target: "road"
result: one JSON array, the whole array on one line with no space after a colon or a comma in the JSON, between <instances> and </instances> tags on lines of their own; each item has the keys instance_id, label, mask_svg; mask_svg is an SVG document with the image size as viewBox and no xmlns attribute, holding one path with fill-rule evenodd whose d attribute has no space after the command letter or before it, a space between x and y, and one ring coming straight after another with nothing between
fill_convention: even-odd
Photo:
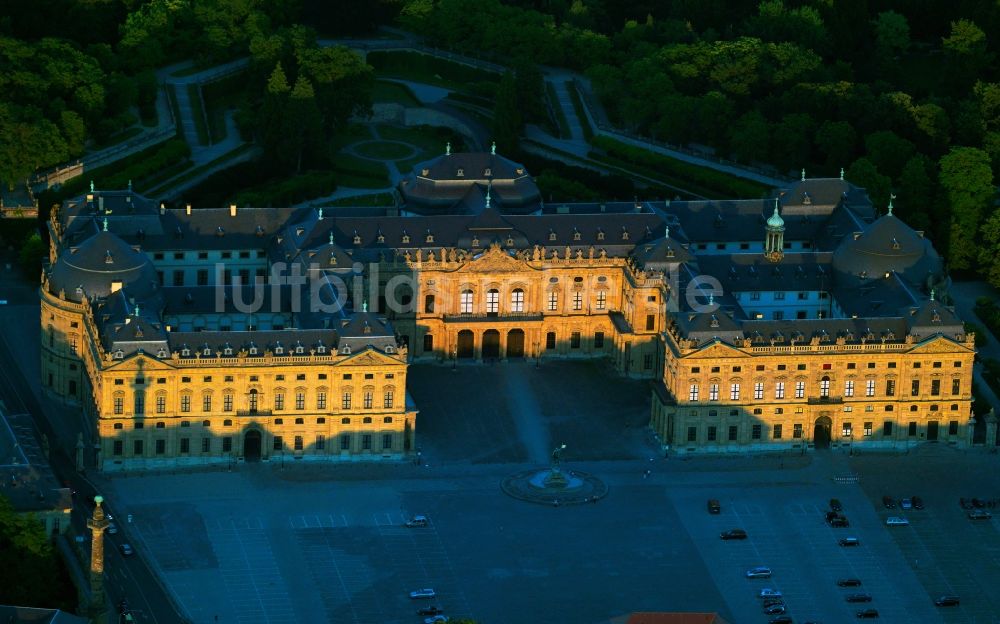
<instances>
[{"instance_id":1,"label":"road","mask_svg":"<svg viewBox=\"0 0 1000 624\"><path fill-rule=\"evenodd\" d=\"M72 446L71 434L64 433L60 436L45 417L43 409L31 388L37 386L39 380L26 380L5 334L0 332L0 398L12 413L29 413L35 416L36 434L40 437L43 432L50 440L51 450L50 464L58 480L76 491L72 521L76 535L87 534L86 521L93 508L93 497L101 493L87 477L76 472L74 460L66 450ZM168 597L159 581L139 552L130 558L122 558L117 545L128 539L129 526L116 517L121 532L115 536L106 535L105 566L106 588L111 605L115 605L123 598L127 598L134 611L136 621L157 624L172 624L185 621ZM37 305L37 290L24 282L10 282L6 275L3 285L4 297L9 301L4 307L2 320L7 321L6 313L16 305ZM113 499L108 506L114 510ZM37 358L37 352L28 355ZM89 539L84 546L89 549Z\"/></svg>"}]
</instances>

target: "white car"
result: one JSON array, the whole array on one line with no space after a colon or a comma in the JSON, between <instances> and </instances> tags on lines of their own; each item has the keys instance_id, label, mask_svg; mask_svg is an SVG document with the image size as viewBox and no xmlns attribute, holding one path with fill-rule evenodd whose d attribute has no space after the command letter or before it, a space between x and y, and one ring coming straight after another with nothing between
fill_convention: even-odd
<instances>
[{"instance_id":1,"label":"white car","mask_svg":"<svg viewBox=\"0 0 1000 624\"><path fill-rule=\"evenodd\" d=\"M907 526L910 524L908 519L903 517L893 516L887 518L885 522L886 526Z\"/></svg>"},{"instance_id":2,"label":"white car","mask_svg":"<svg viewBox=\"0 0 1000 624\"><path fill-rule=\"evenodd\" d=\"M118 533L118 528L116 524L112 522L110 522L107 527L106 532L108 534L113 535Z\"/></svg>"},{"instance_id":3,"label":"white car","mask_svg":"<svg viewBox=\"0 0 1000 624\"><path fill-rule=\"evenodd\" d=\"M778 590L773 588L764 588L758 593L758 597L762 599L767 598L779 598L783 597L783 593Z\"/></svg>"},{"instance_id":4,"label":"white car","mask_svg":"<svg viewBox=\"0 0 1000 624\"><path fill-rule=\"evenodd\" d=\"M424 527L428 526L428 520L426 516L421 515L417 515L406 521L405 526L411 528L420 527Z\"/></svg>"},{"instance_id":5,"label":"white car","mask_svg":"<svg viewBox=\"0 0 1000 624\"><path fill-rule=\"evenodd\" d=\"M747 579L762 578L770 578L772 575L772 571L769 567L759 566L750 569L746 571L745 575Z\"/></svg>"},{"instance_id":6,"label":"white car","mask_svg":"<svg viewBox=\"0 0 1000 624\"><path fill-rule=\"evenodd\" d=\"M436 593L434 589L429 588L420 589L411 591L409 595L411 599L428 599L436 597Z\"/></svg>"},{"instance_id":7,"label":"white car","mask_svg":"<svg viewBox=\"0 0 1000 624\"><path fill-rule=\"evenodd\" d=\"M423 619L425 624L435 624L448 622L448 617L439 614L434 616Z\"/></svg>"}]
</instances>

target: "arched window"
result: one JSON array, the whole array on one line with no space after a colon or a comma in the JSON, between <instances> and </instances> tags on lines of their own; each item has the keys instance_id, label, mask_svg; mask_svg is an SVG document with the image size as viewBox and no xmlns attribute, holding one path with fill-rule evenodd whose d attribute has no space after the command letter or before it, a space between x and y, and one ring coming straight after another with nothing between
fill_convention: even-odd
<instances>
[{"instance_id":1,"label":"arched window","mask_svg":"<svg viewBox=\"0 0 1000 624\"><path fill-rule=\"evenodd\" d=\"M473 313L474 299L473 291L468 289L462 291L460 295L460 313L465 314L469 314Z\"/></svg>"},{"instance_id":2,"label":"arched window","mask_svg":"<svg viewBox=\"0 0 1000 624\"><path fill-rule=\"evenodd\" d=\"M830 382L830 378L828 376L824 376L821 380L820 387L820 396L826 398L824 397L829 397Z\"/></svg>"},{"instance_id":3,"label":"arched window","mask_svg":"<svg viewBox=\"0 0 1000 624\"><path fill-rule=\"evenodd\" d=\"M499 310L499 291L496 289L491 289L487 291L486 304L486 310L487 314L498 314Z\"/></svg>"},{"instance_id":4,"label":"arched window","mask_svg":"<svg viewBox=\"0 0 1000 624\"><path fill-rule=\"evenodd\" d=\"M256 412L258 408L258 393L257 389L250 389L248 397L248 406L251 413Z\"/></svg>"},{"instance_id":5,"label":"arched window","mask_svg":"<svg viewBox=\"0 0 1000 624\"><path fill-rule=\"evenodd\" d=\"M515 288L511 294L511 312L524 312L524 291L520 288Z\"/></svg>"}]
</instances>

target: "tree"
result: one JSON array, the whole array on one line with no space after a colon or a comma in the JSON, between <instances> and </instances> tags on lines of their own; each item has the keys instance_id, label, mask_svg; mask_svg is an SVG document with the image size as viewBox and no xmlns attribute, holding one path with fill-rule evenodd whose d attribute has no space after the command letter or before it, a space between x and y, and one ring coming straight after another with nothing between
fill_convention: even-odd
<instances>
[{"instance_id":1,"label":"tree","mask_svg":"<svg viewBox=\"0 0 1000 624\"><path fill-rule=\"evenodd\" d=\"M546 118L547 114L544 101L545 95L545 89L543 76L537 65L529 60L523 59L515 63L515 85L520 110L521 110L526 121L540 121Z\"/></svg>"},{"instance_id":2,"label":"tree","mask_svg":"<svg viewBox=\"0 0 1000 624\"><path fill-rule=\"evenodd\" d=\"M966 88L990 62L991 55L987 50L987 41L985 33L976 23L969 20L961 19L951 23L950 36L942 38L942 46L949 63L949 74L953 85L958 88Z\"/></svg>"},{"instance_id":3,"label":"tree","mask_svg":"<svg viewBox=\"0 0 1000 624\"><path fill-rule=\"evenodd\" d=\"M768 153L769 139L769 127L767 121L759 111L751 110L738 119L730 131L729 140L731 149L738 160L748 163L762 159Z\"/></svg>"},{"instance_id":4,"label":"tree","mask_svg":"<svg viewBox=\"0 0 1000 624\"><path fill-rule=\"evenodd\" d=\"M41 267L42 260L47 254L47 249L39 234L36 232L25 239L20 248L18 258L20 266L25 275L31 277L36 277Z\"/></svg>"},{"instance_id":5,"label":"tree","mask_svg":"<svg viewBox=\"0 0 1000 624\"><path fill-rule=\"evenodd\" d=\"M900 209L897 214L915 229L929 230L932 226L930 208L934 200L933 193L933 181L931 177L931 161L925 155L917 154L909 159L904 166L899 179L899 187L898 197L895 203Z\"/></svg>"},{"instance_id":6,"label":"tree","mask_svg":"<svg viewBox=\"0 0 1000 624\"><path fill-rule=\"evenodd\" d=\"M900 175L906 162L913 154L915 150L913 143L901 138L891 131L880 131L869 135L865 139L865 143L868 157L880 171L894 179Z\"/></svg>"},{"instance_id":7,"label":"tree","mask_svg":"<svg viewBox=\"0 0 1000 624\"><path fill-rule=\"evenodd\" d=\"M846 172L845 177L851 183L866 189L869 197L878 211L884 210L888 203L891 185L891 180L886 176L881 174L873 163L868 158L859 158L850 165Z\"/></svg>"},{"instance_id":8,"label":"tree","mask_svg":"<svg viewBox=\"0 0 1000 624\"><path fill-rule=\"evenodd\" d=\"M782 170L798 169L806 165L810 159L812 139L814 132L814 125L810 116L799 113L787 115L777 124L773 128L771 148L772 159Z\"/></svg>"},{"instance_id":9,"label":"tree","mask_svg":"<svg viewBox=\"0 0 1000 624\"><path fill-rule=\"evenodd\" d=\"M322 119L313 88L308 79L300 76L291 92L285 122L287 138L283 143L285 148L283 158L287 164L294 164L295 172L301 172L303 156L308 153L314 153L323 140L322 127Z\"/></svg>"},{"instance_id":10,"label":"tree","mask_svg":"<svg viewBox=\"0 0 1000 624\"><path fill-rule=\"evenodd\" d=\"M493 128L493 136L500 149L507 153L511 153L517 149L519 137L523 122L518 107L515 77L509 70L502 77L496 92L496 101L494 109Z\"/></svg>"},{"instance_id":11,"label":"tree","mask_svg":"<svg viewBox=\"0 0 1000 624\"><path fill-rule=\"evenodd\" d=\"M874 23L876 39L876 50L882 60L890 60L899 55L905 54L910 44L910 31L908 22L905 16L891 10L880 13Z\"/></svg>"},{"instance_id":12,"label":"tree","mask_svg":"<svg viewBox=\"0 0 1000 624\"><path fill-rule=\"evenodd\" d=\"M994 212L981 227L982 243L979 253L980 271L991 285L995 287L1000 287L1000 212Z\"/></svg>"},{"instance_id":13,"label":"tree","mask_svg":"<svg viewBox=\"0 0 1000 624\"><path fill-rule=\"evenodd\" d=\"M16 512L7 498L0 495L0 604L13 604L30 607L59 608L70 611L74 608L75 596L66 571L62 566L42 525L31 515Z\"/></svg>"},{"instance_id":14,"label":"tree","mask_svg":"<svg viewBox=\"0 0 1000 624\"><path fill-rule=\"evenodd\" d=\"M843 121L832 121L828 120L823 122L816 133L814 141L817 147L826 157L826 165L829 170L835 171L849 163L855 157L855 148L857 141L857 134L849 122Z\"/></svg>"},{"instance_id":15,"label":"tree","mask_svg":"<svg viewBox=\"0 0 1000 624\"><path fill-rule=\"evenodd\" d=\"M990 158L984 151L976 148L958 147L951 149L949 153L941 158L939 179L942 195L950 214L950 228L948 248L948 258L950 266L957 269L971 268L977 258L977 241L980 225L988 211L995 193Z\"/></svg>"},{"instance_id":16,"label":"tree","mask_svg":"<svg viewBox=\"0 0 1000 624\"><path fill-rule=\"evenodd\" d=\"M259 139L267 155L273 158L279 158L280 147L284 138L284 116L286 112L290 89L282 65L277 63L268 80L258 118Z\"/></svg>"}]
</instances>

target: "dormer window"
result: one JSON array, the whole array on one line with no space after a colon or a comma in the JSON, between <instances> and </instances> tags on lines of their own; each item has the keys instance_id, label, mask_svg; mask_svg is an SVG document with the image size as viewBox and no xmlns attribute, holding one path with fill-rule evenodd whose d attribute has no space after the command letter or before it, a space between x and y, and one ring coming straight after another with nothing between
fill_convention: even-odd
<instances>
[{"instance_id":1,"label":"dormer window","mask_svg":"<svg viewBox=\"0 0 1000 624\"><path fill-rule=\"evenodd\" d=\"M512 237L508 237L506 240L506 245L509 247L514 245L514 241Z\"/></svg>"},{"instance_id":2,"label":"dormer window","mask_svg":"<svg viewBox=\"0 0 1000 624\"><path fill-rule=\"evenodd\" d=\"M719 322L718 318L714 315L712 315L710 325L713 328L718 328L719 326Z\"/></svg>"},{"instance_id":3,"label":"dormer window","mask_svg":"<svg viewBox=\"0 0 1000 624\"><path fill-rule=\"evenodd\" d=\"M225 232L222 226L218 226L215 232L216 236L221 237L225 235Z\"/></svg>"},{"instance_id":4,"label":"dormer window","mask_svg":"<svg viewBox=\"0 0 1000 624\"><path fill-rule=\"evenodd\" d=\"M353 240L353 244L356 245L360 245L361 243L361 238L357 231L354 231Z\"/></svg>"},{"instance_id":5,"label":"dormer window","mask_svg":"<svg viewBox=\"0 0 1000 624\"><path fill-rule=\"evenodd\" d=\"M581 240L581 234L578 230L574 229L573 238L574 241L578 241Z\"/></svg>"},{"instance_id":6,"label":"dormer window","mask_svg":"<svg viewBox=\"0 0 1000 624\"><path fill-rule=\"evenodd\" d=\"M426 177L427 176L429 175L429 169L425 168L421 170L421 175Z\"/></svg>"},{"instance_id":7,"label":"dormer window","mask_svg":"<svg viewBox=\"0 0 1000 624\"><path fill-rule=\"evenodd\" d=\"M425 242L428 243L433 243L434 241L434 237L432 233L428 230L426 235L425 238Z\"/></svg>"},{"instance_id":8,"label":"dormer window","mask_svg":"<svg viewBox=\"0 0 1000 624\"><path fill-rule=\"evenodd\" d=\"M258 355L258 348L255 346L251 346L248 350L249 355L254 356Z\"/></svg>"},{"instance_id":9,"label":"dormer window","mask_svg":"<svg viewBox=\"0 0 1000 624\"><path fill-rule=\"evenodd\" d=\"M385 347L385 352L388 353L394 353L396 348L390 345Z\"/></svg>"},{"instance_id":10,"label":"dormer window","mask_svg":"<svg viewBox=\"0 0 1000 624\"><path fill-rule=\"evenodd\" d=\"M124 354L122 350L115 350L114 355L115 359L123 359Z\"/></svg>"},{"instance_id":11,"label":"dormer window","mask_svg":"<svg viewBox=\"0 0 1000 624\"><path fill-rule=\"evenodd\" d=\"M295 353L300 355L304 353L304 349L303 346L299 345L295 347Z\"/></svg>"},{"instance_id":12,"label":"dormer window","mask_svg":"<svg viewBox=\"0 0 1000 624\"><path fill-rule=\"evenodd\" d=\"M351 350L349 346L345 345L340 349L340 353L343 355L349 355L351 354Z\"/></svg>"},{"instance_id":13,"label":"dormer window","mask_svg":"<svg viewBox=\"0 0 1000 624\"><path fill-rule=\"evenodd\" d=\"M556 234L554 231L550 230L549 237L549 241L556 241Z\"/></svg>"},{"instance_id":14,"label":"dormer window","mask_svg":"<svg viewBox=\"0 0 1000 624\"><path fill-rule=\"evenodd\" d=\"M259 225L257 225L255 231L255 235L258 237L263 237L265 233L263 227Z\"/></svg>"},{"instance_id":15,"label":"dormer window","mask_svg":"<svg viewBox=\"0 0 1000 624\"><path fill-rule=\"evenodd\" d=\"M113 264L114 262L113 254L109 251L106 251L105 259L105 263L108 264Z\"/></svg>"},{"instance_id":16,"label":"dormer window","mask_svg":"<svg viewBox=\"0 0 1000 624\"><path fill-rule=\"evenodd\" d=\"M324 345L320 344L316 349L317 353L321 354L325 354L327 349Z\"/></svg>"},{"instance_id":17,"label":"dormer window","mask_svg":"<svg viewBox=\"0 0 1000 624\"><path fill-rule=\"evenodd\" d=\"M184 357L189 357L191 354L190 348L184 347L181 351L181 355Z\"/></svg>"},{"instance_id":18,"label":"dormer window","mask_svg":"<svg viewBox=\"0 0 1000 624\"><path fill-rule=\"evenodd\" d=\"M405 233L405 230L403 234L401 240L402 244L408 244L410 243L410 239L409 235Z\"/></svg>"},{"instance_id":19,"label":"dormer window","mask_svg":"<svg viewBox=\"0 0 1000 624\"><path fill-rule=\"evenodd\" d=\"M802 204L805 205L811 205L811 199L810 195L806 192L803 195Z\"/></svg>"},{"instance_id":20,"label":"dormer window","mask_svg":"<svg viewBox=\"0 0 1000 624\"><path fill-rule=\"evenodd\" d=\"M456 174L457 177L464 177L464 169L462 168L458 168Z\"/></svg>"},{"instance_id":21,"label":"dormer window","mask_svg":"<svg viewBox=\"0 0 1000 624\"><path fill-rule=\"evenodd\" d=\"M166 350L162 348L158 350L157 355L158 358L166 358L168 354Z\"/></svg>"},{"instance_id":22,"label":"dormer window","mask_svg":"<svg viewBox=\"0 0 1000 624\"><path fill-rule=\"evenodd\" d=\"M673 249L668 247L665 253L665 257L670 258L671 258L675 257L675 253Z\"/></svg>"},{"instance_id":23,"label":"dormer window","mask_svg":"<svg viewBox=\"0 0 1000 624\"><path fill-rule=\"evenodd\" d=\"M279 343L274 349L275 356L276 355L283 355L284 353L284 349Z\"/></svg>"},{"instance_id":24,"label":"dormer window","mask_svg":"<svg viewBox=\"0 0 1000 624\"><path fill-rule=\"evenodd\" d=\"M202 353L203 356L208 357L212 355L212 349L206 346L203 350Z\"/></svg>"},{"instance_id":25,"label":"dormer window","mask_svg":"<svg viewBox=\"0 0 1000 624\"><path fill-rule=\"evenodd\" d=\"M228 346L224 348L224 355L227 356L231 356L233 352L232 348Z\"/></svg>"},{"instance_id":26,"label":"dormer window","mask_svg":"<svg viewBox=\"0 0 1000 624\"><path fill-rule=\"evenodd\" d=\"M629 234L627 230L623 227L622 230L621 239L624 240L628 240L629 238Z\"/></svg>"},{"instance_id":27,"label":"dormer window","mask_svg":"<svg viewBox=\"0 0 1000 624\"><path fill-rule=\"evenodd\" d=\"M472 241L471 242L472 247L478 247L480 243L478 237L473 237Z\"/></svg>"},{"instance_id":28,"label":"dormer window","mask_svg":"<svg viewBox=\"0 0 1000 624\"><path fill-rule=\"evenodd\" d=\"M891 249L896 250L900 249L900 245L896 238L892 238Z\"/></svg>"},{"instance_id":29,"label":"dormer window","mask_svg":"<svg viewBox=\"0 0 1000 624\"><path fill-rule=\"evenodd\" d=\"M76 295L81 296L84 294L84 291L82 286L79 286L75 288Z\"/></svg>"},{"instance_id":30,"label":"dormer window","mask_svg":"<svg viewBox=\"0 0 1000 624\"><path fill-rule=\"evenodd\" d=\"M517 175L523 175L524 173L524 169L522 168L516 168L515 170Z\"/></svg>"},{"instance_id":31,"label":"dormer window","mask_svg":"<svg viewBox=\"0 0 1000 624\"><path fill-rule=\"evenodd\" d=\"M597 240L599 241L603 241L605 237L605 233L601 230L599 229L597 233Z\"/></svg>"},{"instance_id":32,"label":"dormer window","mask_svg":"<svg viewBox=\"0 0 1000 624\"><path fill-rule=\"evenodd\" d=\"M936 323L940 323L941 322L941 318L936 308L933 312L932 318L932 322Z\"/></svg>"},{"instance_id":33,"label":"dormer window","mask_svg":"<svg viewBox=\"0 0 1000 624\"><path fill-rule=\"evenodd\" d=\"M484 177L488 177L492 176L492 172L491 168L485 168L484 173Z\"/></svg>"},{"instance_id":34,"label":"dormer window","mask_svg":"<svg viewBox=\"0 0 1000 624\"><path fill-rule=\"evenodd\" d=\"M382 234L380 230L377 236L377 242L379 243L383 243L385 242L385 238L383 234Z\"/></svg>"}]
</instances>

